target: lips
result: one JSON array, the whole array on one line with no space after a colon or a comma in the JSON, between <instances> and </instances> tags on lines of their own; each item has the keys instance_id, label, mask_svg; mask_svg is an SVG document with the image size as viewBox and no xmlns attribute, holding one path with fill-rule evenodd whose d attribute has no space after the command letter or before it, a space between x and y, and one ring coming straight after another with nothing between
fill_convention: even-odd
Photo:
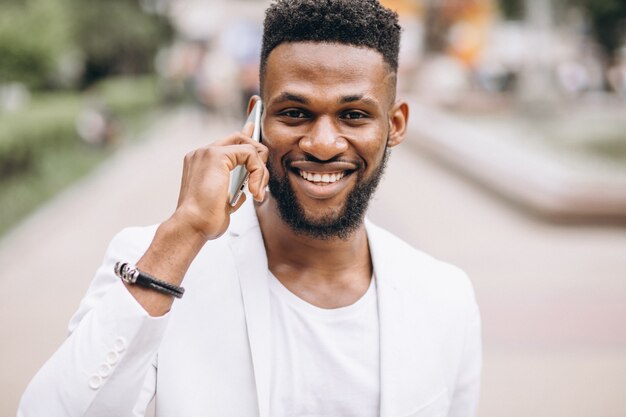
<instances>
[{"instance_id":1,"label":"lips","mask_svg":"<svg viewBox=\"0 0 626 417\"><path fill-rule=\"evenodd\" d=\"M342 161L322 162L306 160L299 160L295 161L291 161L288 165L292 183L296 192L303 197L307 197L314 200L325 200L337 198L341 198L347 190L351 189L353 184L353 173L360 167L357 163Z\"/></svg>"}]
</instances>

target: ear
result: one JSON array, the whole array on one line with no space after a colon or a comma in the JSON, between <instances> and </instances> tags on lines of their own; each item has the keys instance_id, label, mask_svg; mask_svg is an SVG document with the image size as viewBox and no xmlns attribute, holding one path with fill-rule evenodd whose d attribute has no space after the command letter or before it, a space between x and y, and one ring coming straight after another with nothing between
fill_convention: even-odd
<instances>
[{"instance_id":1,"label":"ear","mask_svg":"<svg viewBox=\"0 0 626 417\"><path fill-rule=\"evenodd\" d=\"M390 127L387 147L393 147L403 142L406 133L409 114L409 108L408 103L404 101L396 102L389 113L389 125Z\"/></svg>"},{"instance_id":2,"label":"ear","mask_svg":"<svg viewBox=\"0 0 626 417\"><path fill-rule=\"evenodd\" d=\"M256 95L254 95L250 97L247 110L247 115L249 115L254 107L254 106L259 99L260 101L260 96Z\"/></svg>"}]
</instances>

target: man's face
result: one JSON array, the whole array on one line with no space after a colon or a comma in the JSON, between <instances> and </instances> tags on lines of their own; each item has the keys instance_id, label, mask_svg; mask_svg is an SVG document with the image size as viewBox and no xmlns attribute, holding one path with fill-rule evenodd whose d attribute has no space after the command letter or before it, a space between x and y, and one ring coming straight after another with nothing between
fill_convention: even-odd
<instances>
[{"instance_id":1,"label":"man's face","mask_svg":"<svg viewBox=\"0 0 626 417\"><path fill-rule=\"evenodd\" d=\"M268 163L271 195L276 199L281 216L295 231L319 238L346 237L360 225L371 196L382 174L388 147L401 142L404 123L398 135L398 106L394 104L395 81L380 53L371 49L339 44L298 42L282 44L273 50L268 57L262 94L265 106L262 128L263 142L270 150Z\"/></svg>"}]
</instances>

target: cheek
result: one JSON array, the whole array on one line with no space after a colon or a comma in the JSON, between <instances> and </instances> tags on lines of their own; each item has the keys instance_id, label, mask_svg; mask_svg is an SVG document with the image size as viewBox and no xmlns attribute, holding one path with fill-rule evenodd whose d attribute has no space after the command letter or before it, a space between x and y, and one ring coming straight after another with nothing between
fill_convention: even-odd
<instances>
[{"instance_id":1,"label":"cheek","mask_svg":"<svg viewBox=\"0 0 626 417\"><path fill-rule=\"evenodd\" d=\"M294 132L284 127L276 126L270 126L263 129L262 138L262 142L270 149L270 155L273 153L278 153L285 152L298 139L294 136Z\"/></svg>"},{"instance_id":2,"label":"cheek","mask_svg":"<svg viewBox=\"0 0 626 417\"><path fill-rule=\"evenodd\" d=\"M288 146L282 135L275 129L264 129L262 133L262 143L267 147L269 152L268 159L275 169L279 168L281 159L287 151Z\"/></svg>"},{"instance_id":3,"label":"cheek","mask_svg":"<svg viewBox=\"0 0 626 417\"><path fill-rule=\"evenodd\" d=\"M372 165L377 165L382 158L386 149L387 137L387 131L384 129L375 129L377 130L361 136L361 137L353 141L354 150L368 163L368 168Z\"/></svg>"}]
</instances>

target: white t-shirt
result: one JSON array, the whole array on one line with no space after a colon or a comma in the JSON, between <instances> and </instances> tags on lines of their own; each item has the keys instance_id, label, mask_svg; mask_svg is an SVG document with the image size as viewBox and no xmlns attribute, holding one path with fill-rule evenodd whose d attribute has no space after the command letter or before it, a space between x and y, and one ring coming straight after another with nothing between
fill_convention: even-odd
<instances>
[{"instance_id":1,"label":"white t-shirt","mask_svg":"<svg viewBox=\"0 0 626 417\"><path fill-rule=\"evenodd\" d=\"M379 325L376 285L374 276L366 293L352 305L334 309L323 309L312 305L292 293L270 272L272 335L272 370L270 416L275 417L371 417L379 415L380 382Z\"/></svg>"}]
</instances>

